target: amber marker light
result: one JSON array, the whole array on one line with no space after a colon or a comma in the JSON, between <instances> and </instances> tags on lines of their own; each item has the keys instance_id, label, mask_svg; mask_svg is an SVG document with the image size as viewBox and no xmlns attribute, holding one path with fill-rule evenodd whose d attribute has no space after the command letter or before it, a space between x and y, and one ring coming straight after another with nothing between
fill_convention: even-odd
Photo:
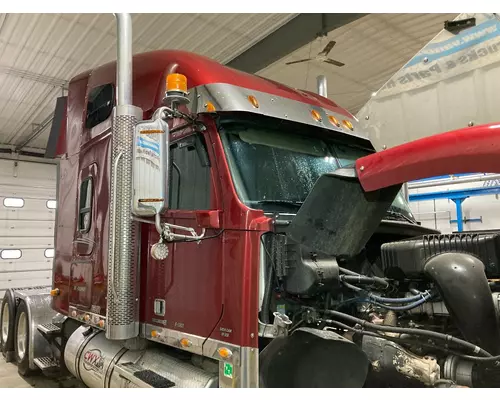
<instances>
[{"instance_id":1,"label":"amber marker light","mask_svg":"<svg viewBox=\"0 0 500 400\"><path fill-rule=\"evenodd\" d=\"M180 341L181 346L185 348L188 347L190 347L192 344L190 340L186 338L182 338Z\"/></svg>"},{"instance_id":2,"label":"amber marker light","mask_svg":"<svg viewBox=\"0 0 500 400\"><path fill-rule=\"evenodd\" d=\"M166 80L166 88L167 92L172 91L187 93L187 77L181 74L173 73L175 74L171 74L167 75Z\"/></svg>"},{"instance_id":3,"label":"amber marker light","mask_svg":"<svg viewBox=\"0 0 500 400\"><path fill-rule=\"evenodd\" d=\"M328 116L329 121L334 125L338 127L340 127L340 123L339 122L335 117L330 115L331 116Z\"/></svg>"},{"instance_id":4,"label":"amber marker light","mask_svg":"<svg viewBox=\"0 0 500 400\"><path fill-rule=\"evenodd\" d=\"M322 120L320 115L318 111L314 110L312 110L311 113L312 118L317 121L320 122L322 121L320 120Z\"/></svg>"},{"instance_id":5,"label":"amber marker light","mask_svg":"<svg viewBox=\"0 0 500 400\"><path fill-rule=\"evenodd\" d=\"M259 108L259 104L257 100L253 95L249 95L247 98L249 102L253 105L254 108Z\"/></svg>"},{"instance_id":6,"label":"amber marker light","mask_svg":"<svg viewBox=\"0 0 500 400\"><path fill-rule=\"evenodd\" d=\"M343 120L343 124L344 126L352 131L353 129L353 125L350 121L346 120Z\"/></svg>"},{"instance_id":7,"label":"amber marker light","mask_svg":"<svg viewBox=\"0 0 500 400\"><path fill-rule=\"evenodd\" d=\"M209 112L215 112L216 110L215 106L210 102L207 102L205 105L206 110Z\"/></svg>"},{"instance_id":8,"label":"amber marker light","mask_svg":"<svg viewBox=\"0 0 500 400\"><path fill-rule=\"evenodd\" d=\"M224 359L227 359L231 357L232 355L232 351L225 347L222 347L217 350L217 351L220 357Z\"/></svg>"}]
</instances>

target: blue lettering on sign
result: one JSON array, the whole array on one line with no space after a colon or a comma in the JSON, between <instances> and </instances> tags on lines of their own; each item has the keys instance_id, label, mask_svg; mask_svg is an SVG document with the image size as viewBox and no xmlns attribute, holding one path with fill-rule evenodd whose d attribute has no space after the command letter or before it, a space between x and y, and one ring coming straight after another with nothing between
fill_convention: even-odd
<instances>
[{"instance_id":1,"label":"blue lettering on sign","mask_svg":"<svg viewBox=\"0 0 500 400\"><path fill-rule=\"evenodd\" d=\"M500 22L495 17L472 28L466 30L462 32L455 37L441 42L429 44L416 56L406 64L404 68L406 68L422 62L426 56L429 62L431 62L458 52L470 47L494 38L500 35Z\"/></svg>"}]
</instances>

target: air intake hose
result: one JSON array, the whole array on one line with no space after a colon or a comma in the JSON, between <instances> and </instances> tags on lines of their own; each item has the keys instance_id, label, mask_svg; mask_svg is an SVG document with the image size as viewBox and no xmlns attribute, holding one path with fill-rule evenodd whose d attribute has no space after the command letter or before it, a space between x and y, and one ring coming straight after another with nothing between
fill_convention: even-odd
<instances>
[{"instance_id":1,"label":"air intake hose","mask_svg":"<svg viewBox=\"0 0 500 400\"><path fill-rule=\"evenodd\" d=\"M431 258L425 266L425 272L436 284L440 294L453 320L465 339L483 348L494 355L500 354L500 329L497 316L490 289L485 272L485 267L481 260L471 255L463 253L444 253Z\"/></svg>"}]
</instances>

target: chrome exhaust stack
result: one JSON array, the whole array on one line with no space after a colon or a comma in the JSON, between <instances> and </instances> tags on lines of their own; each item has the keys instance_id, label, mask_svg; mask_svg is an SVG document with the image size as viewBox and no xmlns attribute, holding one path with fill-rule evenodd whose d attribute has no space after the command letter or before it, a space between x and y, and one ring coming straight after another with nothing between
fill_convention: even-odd
<instances>
[{"instance_id":1,"label":"chrome exhaust stack","mask_svg":"<svg viewBox=\"0 0 500 400\"><path fill-rule=\"evenodd\" d=\"M321 75L317 77L317 93L321 96L326 98L328 97L327 82L326 77L323 75Z\"/></svg>"},{"instance_id":2,"label":"chrome exhaust stack","mask_svg":"<svg viewBox=\"0 0 500 400\"><path fill-rule=\"evenodd\" d=\"M116 95L117 101L113 116L112 141L111 186L108 268L106 338L113 340L123 340L137 337L139 333L138 313L139 309L138 298L138 263L134 256L134 240L138 233L136 224L132 220L132 177L134 128L138 121L142 119L142 110L132 105L132 22L130 14L115 14L117 25L117 62Z\"/></svg>"}]
</instances>

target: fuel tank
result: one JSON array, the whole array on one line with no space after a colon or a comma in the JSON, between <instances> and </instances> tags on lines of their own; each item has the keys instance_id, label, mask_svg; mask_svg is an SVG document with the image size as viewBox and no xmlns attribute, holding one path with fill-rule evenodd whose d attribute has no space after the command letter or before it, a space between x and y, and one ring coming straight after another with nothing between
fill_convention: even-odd
<instances>
[{"instance_id":1,"label":"fuel tank","mask_svg":"<svg viewBox=\"0 0 500 400\"><path fill-rule=\"evenodd\" d=\"M112 341L105 338L104 332L88 327L82 326L73 333L68 340L64 354L64 361L68 370L90 388L160 387L164 388L168 387L195 388L218 387L218 376L204 370L186 361L181 360L167 354L160 348L148 348L141 350L130 350L126 348L124 341ZM134 371L126 375L124 371ZM142 381L139 377L144 377Z\"/></svg>"}]
</instances>

